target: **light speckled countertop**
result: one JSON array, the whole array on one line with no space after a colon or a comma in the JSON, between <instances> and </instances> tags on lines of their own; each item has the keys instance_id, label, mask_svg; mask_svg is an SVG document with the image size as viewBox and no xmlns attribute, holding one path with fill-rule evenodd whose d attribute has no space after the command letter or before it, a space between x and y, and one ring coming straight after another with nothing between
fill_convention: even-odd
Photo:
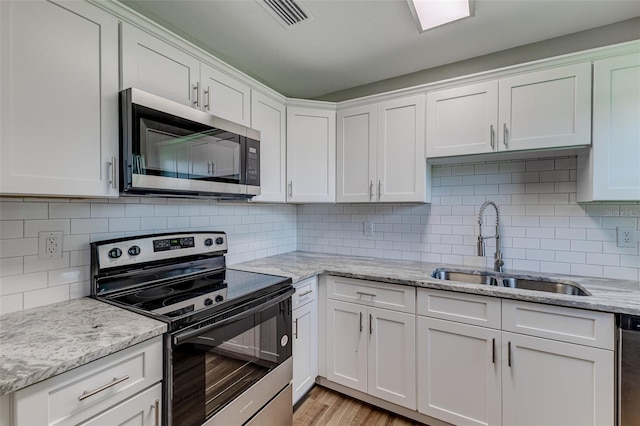
<instances>
[{"instance_id":1,"label":"light speckled countertop","mask_svg":"<svg viewBox=\"0 0 640 426\"><path fill-rule=\"evenodd\" d=\"M410 261L401 261L362 257L330 255L326 254L296 251L228 266L228 268L291 277L294 282L320 274L326 274L407 285L476 294L594 310L607 312L640 315L640 281L611 280L574 276L536 273L521 271L506 271L522 277L543 278L574 283L591 293L591 296L575 296L520 289L504 288L479 284L458 283L431 278L432 273L436 268L447 267L454 270L469 271L478 270L478 268Z\"/></svg>"},{"instance_id":2,"label":"light speckled countertop","mask_svg":"<svg viewBox=\"0 0 640 426\"><path fill-rule=\"evenodd\" d=\"M0 396L72 369L159 335L166 331L166 324L89 298L82 298L0 316Z\"/></svg>"}]
</instances>

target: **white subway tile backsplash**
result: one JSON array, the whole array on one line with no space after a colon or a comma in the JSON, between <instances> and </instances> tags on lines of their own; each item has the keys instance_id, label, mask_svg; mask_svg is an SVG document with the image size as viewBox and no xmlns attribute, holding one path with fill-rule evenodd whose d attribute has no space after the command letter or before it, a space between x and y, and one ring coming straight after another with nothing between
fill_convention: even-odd
<instances>
[{"instance_id":1,"label":"white subway tile backsplash","mask_svg":"<svg viewBox=\"0 0 640 426\"><path fill-rule=\"evenodd\" d=\"M6 239L0 240L0 258L21 256L37 254L38 250L38 238L26 238L22 239Z\"/></svg>"},{"instance_id":2,"label":"white subway tile backsplash","mask_svg":"<svg viewBox=\"0 0 640 426\"><path fill-rule=\"evenodd\" d=\"M0 295L14 294L48 287L47 286L47 272L38 272L28 274L0 277Z\"/></svg>"},{"instance_id":3,"label":"white subway tile backsplash","mask_svg":"<svg viewBox=\"0 0 640 426\"><path fill-rule=\"evenodd\" d=\"M24 230L23 221L5 220L7 221L2 220L0 223L0 239L10 239L23 238L24 234Z\"/></svg>"},{"instance_id":4,"label":"white subway tile backsplash","mask_svg":"<svg viewBox=\"0 0 640 426\"><path fill-rule=\"evenodd\" d=\"M63 203L58 202L54 203L49 203L49 219L64 218L87 218L91 217L91 205L88 203Z\"/></svg>"},{"instance_id":5,"label":"white subway tile backsplash","mask_svg":"<svg viewBox=\"0 0 640 426\"><path fill-rule=\"evenodd\" d=\"M87 234L104 233L109 232L109 224L108 219L71 219L71 234Z\"/></svg>"},{"instance_id":6,"label":"white subway tile backsplash","mask_svg":"<svg viewBox=\"0 0 640 426\"><path fill-rule=\"evenodd\" d=\"M66 301L70 299L70 287L67 285L60 285L62 286L50 287L45 289L23 292L24 296L23 305L24 309L28 309L40 306Z\"/></svg>"},{"instance_id":7,"label":"white subway tile backsplash","mask_svg":"<svg viewBox=\"0 0 640 426\"><path fill-rule=\"evenodd\" d=\"M70 233L70 219L55 219L51 220L24 220L24 237L38 237L39 232L52 231L61 231L65 235Z\"/></svg>"},{"instance_id":8,"label":"white subway tile backsplash","mask_svg":"<svg viewBox=\"0 0 640 426\"><path fill-rule=\"evenodd\" d=\"M41 202L30 202L8 201L0 202L0 220L16 220L39 219L48 219L48 204Z\"/></svg>"}]
</instances>

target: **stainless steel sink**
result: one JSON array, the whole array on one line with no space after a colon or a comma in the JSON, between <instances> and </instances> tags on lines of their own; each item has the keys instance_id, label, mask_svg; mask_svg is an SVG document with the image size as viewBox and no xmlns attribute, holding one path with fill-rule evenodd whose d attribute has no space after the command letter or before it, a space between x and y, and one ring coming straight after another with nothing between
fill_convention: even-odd
<instances>
[{"instance_id":1,"label":"stainless steel sink","mask_svg":"<svg viewBox=\"0 0 640 426\"><path fill-rule=\"evenodd\" d=\"M431 276L438 279L465 283L524 289L561 294L585 296L591 295L577 284L573 283L555 281L540 279L535 280L508 274L497 274L489 272L467 272L453 271L445 269L436 269Z\"/></svg>"}]
</instances>

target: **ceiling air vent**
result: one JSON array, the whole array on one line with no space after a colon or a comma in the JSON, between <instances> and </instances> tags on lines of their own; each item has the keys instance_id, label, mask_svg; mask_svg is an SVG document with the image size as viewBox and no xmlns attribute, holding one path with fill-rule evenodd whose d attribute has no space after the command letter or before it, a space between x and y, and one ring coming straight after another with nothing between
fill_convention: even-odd
<instances>
[{"instance_id":1,"label":"ceiling air vent","mask_svg":"<svg viewBox=\"0 0 640 426\"><path fill-rule=\"evenodd\" d=\"M290 27L296 24L298 24L311 18L311 14L301 4L291 0L258 0L266 10L272 14L280 22L286 27Z\"/></svg>"}]
</instances>

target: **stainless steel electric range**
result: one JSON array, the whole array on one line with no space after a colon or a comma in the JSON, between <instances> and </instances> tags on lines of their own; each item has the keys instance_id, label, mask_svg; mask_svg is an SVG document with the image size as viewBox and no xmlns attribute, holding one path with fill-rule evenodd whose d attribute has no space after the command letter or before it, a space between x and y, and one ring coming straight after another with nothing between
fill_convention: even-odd
<instances>
[{"instance_id":1,"label":"stainless steel electric range","mask_svg":"<svg viewBox=\"0 0 640 426\"><path fill-rule=\"evenodd\" d=\"M227 235L222 232L191 232L147 235L91 243L92 284L91 295L97 299L166 322L169 330L164 337L163 425L171 426L230 425L253 424L288 425L292 424L291 389L292 369L291 322L291 295L295 292L289 278L226 269Z\"/></svg>"}]
</instances>

